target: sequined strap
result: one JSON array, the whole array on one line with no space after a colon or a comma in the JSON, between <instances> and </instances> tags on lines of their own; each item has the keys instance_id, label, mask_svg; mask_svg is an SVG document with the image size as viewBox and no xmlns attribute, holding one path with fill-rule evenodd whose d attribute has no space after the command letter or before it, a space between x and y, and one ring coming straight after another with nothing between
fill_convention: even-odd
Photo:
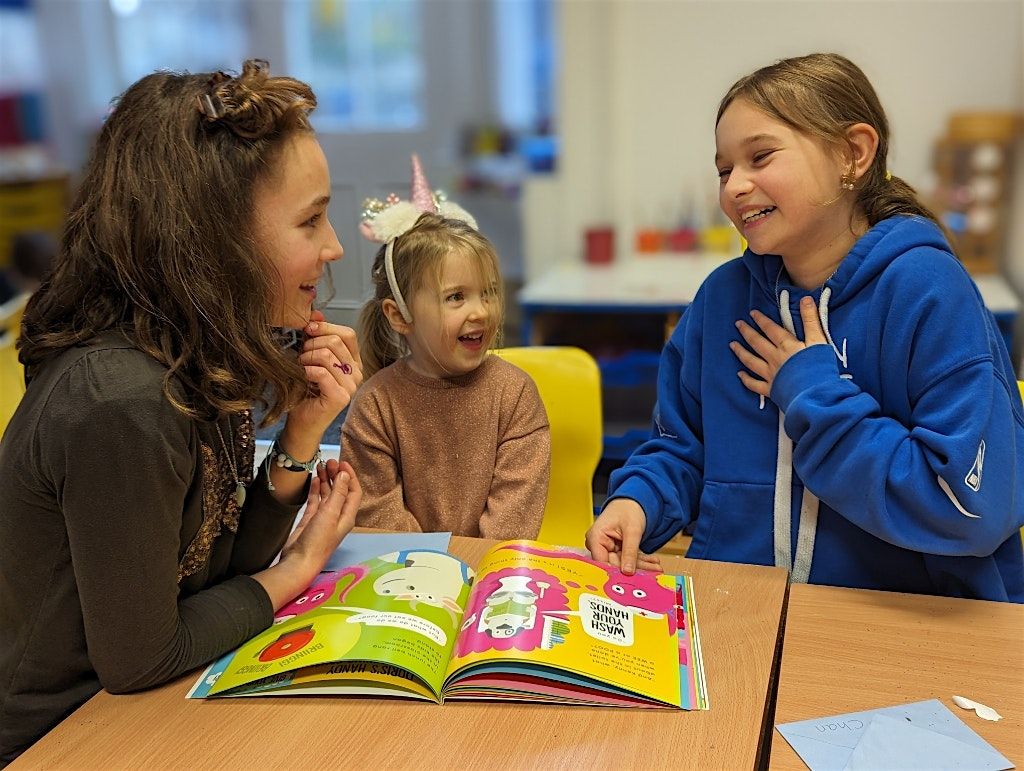
<instances>
[{"instance_id":1,"label":"sequined strap","mask_svg":"<svg viewBox=\"0 0 1024 771\"><path fill-rule=\"evenodd\" d=\"M254 423L251 410L245 410L239 415L238 422L234 426L234 454L238 461L239 466L237 470L239 478L247 485L251 483L254 475L254 462L255 448Z\"/></svg>"},{"instance_id":2,"label":"sequined strap","mask_svg":"<svg viewBox=\"0 0 1024 771\"><path fill-rule=\"evenodd\" d=\"M200 438L200 457L202 480L202 522L180 561L177 576L179 583L185 578L198 572L207 564L215 541L224 528L233 533L238 529L241 509L235 495L236 485L229 464L237 461L238 466L236 470L239 479L248 484L252 482L255 445L252 414L250 410L245 410L235 419L231 418L232 448L232 459L225 458L223 452L217 452L215 443L212 447Z\"/></svg>"}]
</instances>

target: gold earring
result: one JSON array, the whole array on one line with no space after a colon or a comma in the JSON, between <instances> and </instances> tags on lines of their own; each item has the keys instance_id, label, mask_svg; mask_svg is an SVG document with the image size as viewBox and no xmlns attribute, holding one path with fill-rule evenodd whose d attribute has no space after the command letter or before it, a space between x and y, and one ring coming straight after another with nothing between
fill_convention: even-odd
<instances>
[{"instance_id":1,"label":"gold earring","mask_svg":"<svg viewBox=\"0 0 1024 771\"><path fill-rule=\"evenodd\" d=\"M841 188L847 191L851 191L854 189L855 177L852 170L841 175Z\"/></svg>"}]
</instances>

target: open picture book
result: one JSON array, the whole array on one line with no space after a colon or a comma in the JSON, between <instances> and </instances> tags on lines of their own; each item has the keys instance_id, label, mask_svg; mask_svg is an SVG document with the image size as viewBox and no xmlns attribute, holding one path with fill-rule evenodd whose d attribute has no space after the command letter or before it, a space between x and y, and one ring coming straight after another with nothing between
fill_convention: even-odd
<instances>
[{"instance_id":1,"label":"open picture book","mask_svg":"<svg viewBox=\"0 0 1024 771\"><path fill-rule=\"evenodd\" d=\"M691 578L641 572L630 576L572 550L531 541L503 541L484 554L477 572L445 552L415 549L388 553L342 569L321 574L310 588L278 612L273 626L209 666L187 695L192 698L280 695L377 695L432 700L485 699L610 706L707 709L707 695Z\"/></svg>"}]
</instances>

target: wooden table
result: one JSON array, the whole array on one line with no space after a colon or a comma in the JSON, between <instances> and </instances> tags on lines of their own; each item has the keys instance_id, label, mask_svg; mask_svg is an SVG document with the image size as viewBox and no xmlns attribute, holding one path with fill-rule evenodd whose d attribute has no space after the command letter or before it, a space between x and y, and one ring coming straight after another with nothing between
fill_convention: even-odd
<instances>
[{"instance_id":1,"label":"wooden table","mask_svg":"<svg viewBox=\"0 0 1024 771\"><path fill-rule=\"evenodd\" d=\"M293 697L187 701L184 696L198 672L147 692L120 697L100 692L20 757L11 769L52 768L514 768L754 768L762 758L762 738L787 579L782 569L670 558L663 560L668 571L693 574L710 699L710 711L697 712L454 702L443 705L371 698ZM492 541L455 537L449 550L474 565Z\"/></svg>"},{"instance_id":2,"label":"wooden table","mask_svg":"<svg viewBox=\"0 0 1024 771\"><path fill-rule=\"evenodd\" d=\"M774 724L779 724L936 698L1019 768L1024 766L1024 605L803 585L790 588ZM807 769L780 733L771 733L771 769ZM1004 719L991 723L955 706L950 698L957 694L993 707Z\"/></svg>"}]
</instances>

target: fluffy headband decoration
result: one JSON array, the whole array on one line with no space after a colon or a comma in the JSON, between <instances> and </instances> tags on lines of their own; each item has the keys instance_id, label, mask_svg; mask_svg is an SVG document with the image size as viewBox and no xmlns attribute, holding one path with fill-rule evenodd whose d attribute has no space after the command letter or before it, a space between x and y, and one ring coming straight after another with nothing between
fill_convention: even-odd
<instances>
[{"instance_id":1,"label":"fluffy headband decoration","mask_svg":"<svg viewBox=\"0 0 1024 771\"><path fill-rule=\"evenodd\" d=\"M403 319L408 323L412 323L412 316L398 286L394 271L393 254L395 239L409 231L423 213L436 213L445 218L463 221L476 230L477 224L474 218L460 206L448 200L442 191L431 191L417 155L413 153L411 157L412 169L410 201L403 201L392 193L383 201L374 198L364 200L360 232L369 240L386 244L384 264L390 288Z\"/></svg>"}]
</instances>

